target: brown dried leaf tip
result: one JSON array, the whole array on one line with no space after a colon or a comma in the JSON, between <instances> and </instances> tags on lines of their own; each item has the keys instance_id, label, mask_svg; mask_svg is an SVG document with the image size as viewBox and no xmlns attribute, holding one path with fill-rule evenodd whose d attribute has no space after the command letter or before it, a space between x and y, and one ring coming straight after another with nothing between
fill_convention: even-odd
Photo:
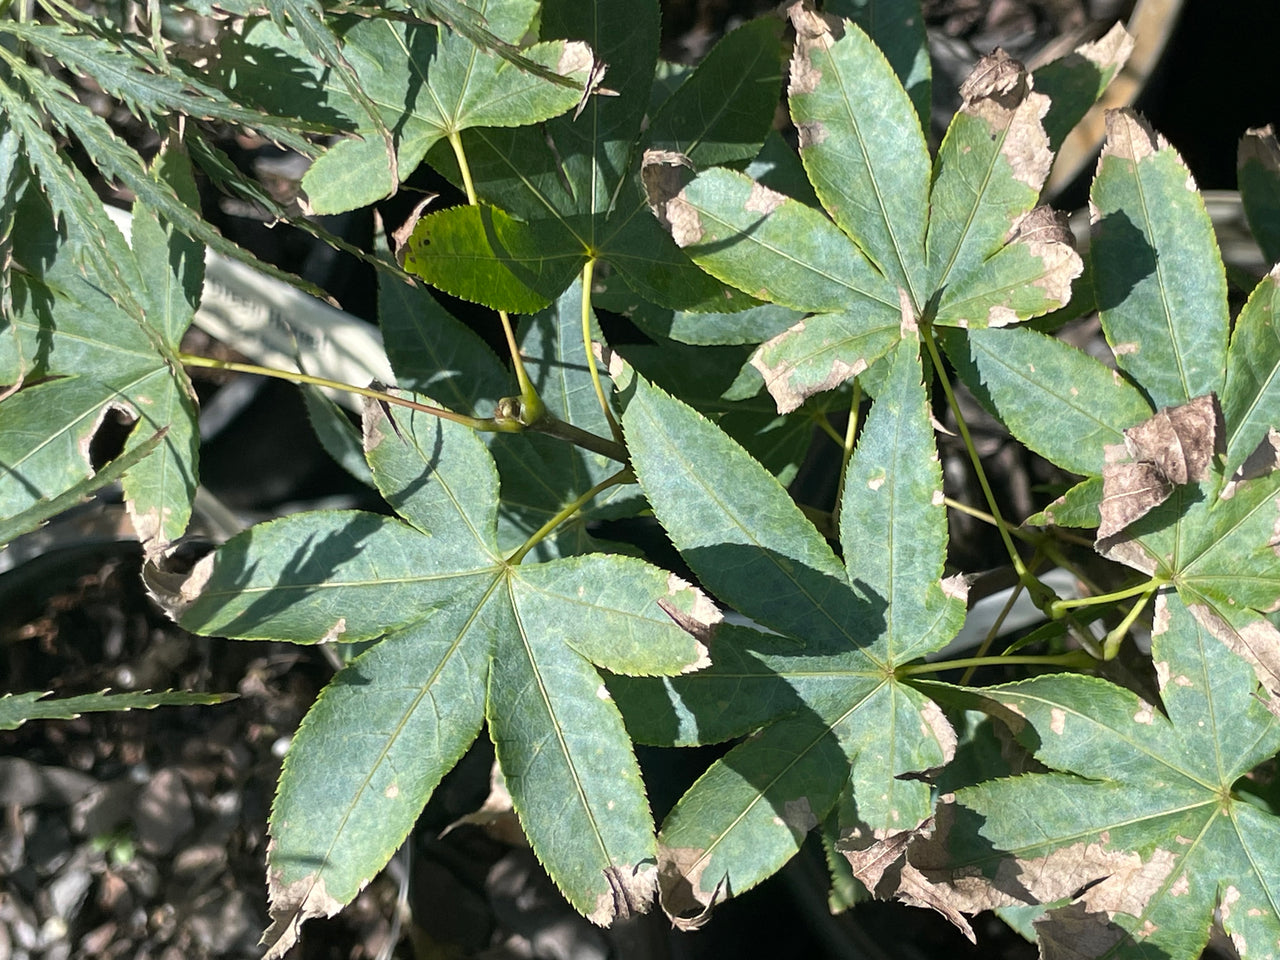
<instances>
[{"instance_id":1,"label":"brown dried leaf tip","mask_svg":"<svg viewBox=\"0 0 1280 960\"><path fill-rule=\"evenodd\" d=\"M1113 156L1123 160L1137 162L1161 150L1169 148L1170 144L1163 136L1155 132L1141 116L1132 110L1118 109L1106 111L1106 141L1099 159L1099 166L1108 157Z\"/></svg>"},{"instance_id":2,"label":"brown dried leaf tip","mask_svg":"<svg viewBox=\"0 0 1280 960\"><path fill-rule=\"evenodd\" d=\"M983 120L992 136L1002 137L1001 152L1010 164L1015 178L1036 191L1040 190L1048 176L1053 158L1049 140L1041 122L1049 110L1050 102L1046 95L1034 92L1032 79L1023 65L998 48L979 62L961 87L961 112Z\"/></svg>"},{"instance_id":3,"label":"brown dried leaf tip","mask_svg":"<svg viewBox=\"0 0 1280 960\"><path fill-rule=\"evenodd\" d=\"M609 885L609 892L599 895L596 907L588 917L592 922L605 927L609 926L616 920L624 920L648 912L657 883L657 870L651 863L644 866L627 867L611 866L604 870L604 875Z\"/></svg>"},{"instance_id":4,"label":"brown dried leaf tip","mask_svg":"<svg viewBox=\"0 0 1280 960\"><path fill-rule=\"evenodd\" d=\"M1180 406L1163 409L1147 420L1125 430L1125 444L1107 448L1107 460L1103 472L1103 497L1100 507L1101 522L1098 531L1099 540L1114 536L1168 498L1174 486L1206 479L1217 447L1218 429L1221 414L1215 394L1206 394Z\"/></svg>"},{"instance_id":5,"label":"brown dried leaf tip","mask_svg":"<svg viewBox=\"0 0 1280 960\"><path fill-rule=\"evenodd\" d=\"M1273 126L1269 124L1263 127L1248 129L1240 142L1238 150L1238 165L1242 167L1251 162L1258 163L1269 171L1280 172L1280 144L1277 140Z\"/></svg>"},{"instance_id":6,"label":"brown dried leaf tip","mask_svg":"<svg viewBox=\"0 0 1280 960\"><path fill-rule=\"evenodd\" d=\"M1020 104L1030 90L1030 79L1023 65L1000 48L981 60L960 87L960 94L965 107L971 107L979 100L990 99L1009 109L1014 109Z\"/></svg>"},{"instance_id":7,"label":"brown dried leaf tip","mask_svg":"<svg viewBox=\"0 0 1280 960\"><path fill-rule=\"evenodd\" d=\"M815 50L825 50L844 36L843 20L837 16L817 11L810 0L801 0L786 6L786 14L794 28L796 35L789 72L788 95L808 94L816 90L822 74L812 63L812 56Z\"/></svg>"},{"instance_id":8,"label":"brown dried leaf tip","mask_svg":"<svg viewBox=\"0 0 1280 960\"><path fill-rule=\"evenodd\" d=\"M1041 261L1045 269L1033 284L1043 290L1047 297L1062 305L1070 302L1072 282L1083 272L1083 262L1075 247L1075 240L1066 215L1046 205L1041 205L1034 208L1015 222L1006 242L1010 244L1020 244Z\"/></svg>"},{"instance_id":9,"label":"brown dried leaf tip","mask_svg":"<svg viewBox=\"0 0 1280 960\"><path fill-rule=\"evenodd\" d=\"M709 851L693 848L672 848L659 845L658 884L661 905L677 929L694 930L704 925L709 920L712 907L726 895L727 875L716 879L709 890L703 886L704 872L710 861Z\"/></svg>"},{"instance_id":10,"label":"brown dried leaf tip","mask_svg":"<svg viewBox=\"0 0 1280 960\"><path fill-rule=\"evenodd\" d=\"M409 248L409 241L418 222L422 217L426 209L439 195L433 192L428 192L413 208L402 224L391 233L391 244L397 264L404 266L405 256Z\"/></svg>"},{"instance_id":11,"label":"brown dried leaf tip","mask_svg":"<svg viewBox=\"0 0 1280 960\"><path fill-rule=\"evenodd\" d=\"M311 918L335 916L345 905L327 894L323 877L318 874L311 874L286 885L282 885L280 876L274 874L269 876L269 889L271 925L264 933L261 942L267 949L263 960L280 960L298 940L302 923Z\"/></svg>"},{"instance_id":12,"label":"brown dried leaf tip","mask_svg":"<svg viewBox=\"0 0 1280 960\"><path fill-rule=\"evenodd\" d=\"M682 248L698 241L703 233L697 212L684 196L683 191L694 175L693 165L687 156L676 151L649 149L643 155L641 166L641 178L649 206L664 228L668 230L677 244Z\"/></svg>"},{"instance_id":13,"label":"brown dried leaf tip","mask_svg":"<svg viewBox=\"0 0 1280 960\"><path fill-rule=\"evenodd\" d=\"M143 582L148 594L170 619L176 623L202 592L212 574L215 558L212 544L199 538L192 537L181 539L167 546L157 554L146 559L142 571Z\"/></svg>"}]
</instances>

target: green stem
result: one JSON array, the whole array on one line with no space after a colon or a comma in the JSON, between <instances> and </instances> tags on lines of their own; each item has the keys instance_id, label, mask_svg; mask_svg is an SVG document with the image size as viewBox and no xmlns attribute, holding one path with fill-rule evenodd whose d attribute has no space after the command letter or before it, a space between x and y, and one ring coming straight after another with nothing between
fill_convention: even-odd
<instances>
[{"instance_id":1,"label":"green stem","mask_svg":"<svg viewBox=\"0 0 1280 960\"><path fill-rule=\"evenodd\" d=\"M1052 593L1049 589L1030 573L1019 555L1011 537L1008 524L1003 520L999 507L948 378L932 332L932 326L927 323L920 323L920 333L928 351L947 399L956 421L957 427L975 470L976 475L991 512L993 520L1009 554L1014 570L1038 606L1048 603Z\"/></svg>"},{"instance_id":2,"label":"green stem","mask_svg":"<svg viewBox=\"0 0 1280 960\"><path fill-rule=\"evenodd\" d=\"M629 468L624 468L592 487L558 512L525 541L526 542L509 556L505 562L512 565L519 564L530 551L557 527L571 517L600 493L612 486L622 483L634 482L634 477Z\"/></svg>"},{"instance_id":3,"label":"green stem","mask_svg":"<svg viewBox=\"0 0 1280 960\"><path fill-rule=\"evenodd\" d=\"M526 371L516 340L508 313L503 310L497 310L500 319L520 391L522 405L528 418L534 421L541 416L545 406ZM459 167L468 201L471 206L478 206L478 199L465 151L458 131L453 131L447 137L452 148Z\"/></svg>"},{"instance_id":4,"label":"green stem","mask_svg":"<svg viewBox=\"0 0 1280 960\"><path fill-rule=\"evenodd\" d=\"M622 463L628 463L629 457L626 447L617 442L598 436L559 419L545 410L543 415L537 420L526 425L528 429L565 440L586 449Z\"/></svg>"},{"instance_id":5,"label":"green stem","mask_svg":"<svg viewBox=\"0 0 1280 960\"><path fill-rule=\"evenodd\" d=\"M592 348L591 325L591 296L595 259L588 258L582 269L581 323L583 343L589 371L598 402L608 423L615 441L623 444L623 433L610 408L599 373L594 352Z\"/></svg>"},{"instance_id":6,"label":"green stem","mask_svg":"<svg viewBox=\"0 0 1280 960\"><path fill-rule=\"evenodd\" d=\"M1148 603L1160 587L1153 585L1142 596L1120 623L1105 636L1103 646L1103 659L1109 661L1117 655L1123 639Z\"/></svg>"},{"instance_id":7,"label":"green stem","mask_svg":"<svg viewBox=\"0 0 1280 960\"><path fill-rule=\"evenodd\" d=\"M944 497L944 504L950 508L979 520L992 526L999 528L1003 522L991 514L972 506L953 499L949 497ZM1036 545L1040 543L1042 536L1025 530L1019 527L1013 527L1009 529L1010 535L1026 542Z\"/></svg>"},{"instance_id":8,"label":"green stem","mask_svg":"<svg viewBox=\"0 0 1280 960\"><path fill-rule=\"evenodd\" d=\"M1054 619L1060 618L1065 611L1073 608L1107 604L1153 592L1166 583L1163 579L1153 578L1131 587L1108 593L1078 598L1059 599L1053 602L1047 612Z\"/></svg>"},{"instance_id":9,"label":"green stem","mask_svg":"<svg viewBox=\"0 0 1280 960\"><path fill-rule=\"evenodd\" d=\"M223 370L256 375L302 384L308 384L346 392L409 408L461 424L481 432L518 432L524 426L513 421L476 418L404 398L385 391L362 387L308 374L231 361L178 353L178 359L184 366Z\"/></svg>"},{"instance_id":10,"label":"green stem","mask_svg":"<svg viewBox=\"0 0 1280 960\"><path fill-rule=\"evenodd\" d=\"M1090 666L1096 662L1088 653L1082 650L1075 650L1067 653L1054 655L1027 655L993 656L964 658L903 666L895 670L895 677L902 678L959 669L1007 665L1058 666L1081 668Z\"/></svg>"},{"instance_id":11,"label":"green stem","mask_svg":"<svg viewBox=\"0 0 1280 960\"><path fill-rule=\"evenodd\" d=\"M812 417L814 424L837 444L843 448L844 440L842 436L830 423L825 414L821 413L815 413Z\"/></svg>"},{"instance_id":12,"label":"green stem","mask_svg":"<svg viewBox=\"0 0 1280 960\"><path fill-rule=\"evenodd\" d=\"M624 446L581 429L558 419L544 409L536 420L530 420L517 399L512 408L504 408L503 403L493 418L475 418L375 389L362 387L308 374L180 353L177 357L185 366L224 370L269 377L295 383L303 383L351 393L422 412L458 423L481 432L515 433L531 430L552 436L623 463L627 463L628 455Z\"/></svg>"},{"instance_id":13,"label":"green stem","mask_svg":"<svg viewBox=\"0 0 1280 960\"><path fill-rule=\"evenodd\" d=\"M463 181L464 189L470 205L474 206L478 205L478 199L472 178L464 148L458 131L452 131L448 136L448 140L457 160Z\"/></svg>"},{"instance_id":14,"label":"green stem","mask_svg":"<svg viewBox=\"0 0 1280 960\"><path fill-rule=\"evenodd\" d=\"M1016 603L1022 589L1022 585L1020 581L1010 592L1009 597L992 624L976 652L973 659L981 659L986 657L992 645L999 634L1004 622ZM960 680L960 685L968 685L977 667L971 666L966 669Z\"/></svg>"}]
</instances>

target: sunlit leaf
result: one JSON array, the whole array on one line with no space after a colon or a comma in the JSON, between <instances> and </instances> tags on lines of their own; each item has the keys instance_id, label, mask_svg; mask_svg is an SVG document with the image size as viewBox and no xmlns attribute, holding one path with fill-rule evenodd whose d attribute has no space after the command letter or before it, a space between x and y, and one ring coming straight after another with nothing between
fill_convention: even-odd
<instances>
[{"instance_id":1,"label":"sunlit leaf","mask_svg":"<svg viewBox=\"0 0 1280 960\"><path fill-rule=\"evenodd\" d=\"M306 642L383 639L344 668L321 694L296 736L284 769L272 816L270 957L283 955L307 917L331 915L352 899L400 845L436 785L487 722L516 809L536 854L574 907L600 924L645 908L652 893L656 847L643 786L620 716L603 688L596 666L627 674L673 674L705 664L705 647L682 628L707 630L720 616L697 589L636 558L598 555L524 564L508 563L498 542L498 473L492 457L475 432L447 420L370 402L365 410L365 450L376 484L402 519L352 511L301 514L250 529L201 563L171 600L184 625L205 633Z\"/></svg>"},{"instance_id":2,"label":"sunlit leaf","mask_svg":"<svg viewBox=\"0 0 1280 960\"><path fill-rule=\"evenodd\" d=\"M648 213L637 182L643 149L637 149L655 68L658 39L658 5L605 0L583 3L554 0L543 5L542 32L585 42L607 68L601 83L606 90L589 97L577 118L558 117L537 128L470 130L461 136L477 195L511 216L505 227L477 240L471 226L475 213L450 210L422 220L411 242L411 270L470 299L515 312L537 310L552 301L590 257L610 264L634 292L667 308L731 312L753 302L718 283L696 268ZM643 143L676 145L720 162L754 157L771 124L780 72L780 24L756 20L725 37L657 113ZM461 180L455 157L439 148L428 158L455 180ZM546 257L554 262L554 274L543 264ZM524 290L513 285L512 277L526 284Z\"/></svg>"},{"instance_id":3,"label":"sunlit leaf","mask_svg":"<svg viewBox=\"0 0 1280 960\"><path fill-rule=\"evenodd\" d=\"M1195 959L1205 946L1215 913L1241 956L1272 956L1280 945L1280 873L1270 852L1280 841L1280 819L1238 796L1237 780L1280 748L1280 722L1259 695L1251 669L1200 626L1174 594L1158 600L1152 650L1162 703L1153 704L1102 679L1075 675L1053 675L980 691L993 710L1052 772L992 781L957 791L954 807L939 809L937 835L910 852L903 890L917 899L931 898L969 913L999 905L1073 898L1071 906L1051 911L1036 927L1044 942L1062 938L1081 944L1089 957Z\"/></svg>"},{"instance_id":4,"label":"sunlit leaf","mask_svg":"<svg viewBox=\"0 0 1280 960\"><path fill-rule=\"evenodd\" d=\"M1154 408L1179 404L1205 394L1221 392L1227 351L1226 281L1211 224L1193 180L1175 150L1131 112L1117 111L1108 114L1108 135L1090 197L1096 212L1093 228L1094 283L1103 326L1120 368L1138 382Z\"/></svg>"},{"instance_id":5,"label":"sunlit leaf","mask_svg":"<svg viewBox=\"0 0 1280 960\"><path fill-rule=\"evenodd\" d=\"M860 827L877 841L916 828L931 812L928 786L901 775L938 766L949 758L955 735L934 704L893 677L893 667L945 644L960 626L965 603L940 582L946 542L945 515L916 345L905 341L896 349L890 374L863 431L845 484L839 534L848 565L840 561L779 485L726 435L666 394L640 380L623 416L635 470L656 515L690 565L712 592L780 637L748 630L724 631L713 643L711 668L666 682L667 702L658 699L656 683L615 681L633 736L642 741L679 744L715 740L757 731L713 765L673 809L660 831L659 885L664 908L682 925L698 925L716 900L742 892L772 874L796 852L806 833L825 818L847 782L852 785Z\"/></svg>"}]
</instances>

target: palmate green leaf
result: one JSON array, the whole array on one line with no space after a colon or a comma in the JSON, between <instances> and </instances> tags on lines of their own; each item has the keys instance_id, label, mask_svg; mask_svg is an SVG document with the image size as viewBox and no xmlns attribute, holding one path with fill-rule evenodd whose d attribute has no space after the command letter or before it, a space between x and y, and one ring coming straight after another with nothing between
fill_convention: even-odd
<instances>
[{"instance_id":1,"label":"palmate green leaf","mask_svg":"<svg viewBox=\"0 0 1280 960\"><path fill-rule=\"evenodd\" d=\"M1175 150L1132 112L1114 111L1108 114L1108 135L1090 195L1095 211L1092 245L1094 285L1103 327L1121 369L1139 383L1154 408L1178 405L1208 393L1221 393L1226 362L1228 323L1225 274L1209 217L1191 176Z\"/></svg>"},{"instance_id":2,"label":"palmate green leaf","mask_svg":"<svg viewBox=\"0 0 1280 960\"><path fill-rule=\"evenodd\" d=\"M222 703L234 698L235 694L215 694L181 691L147 691L112 693L104 691L100 693L58 698L48 701L49 691L0 695L0 730L15 730L29 720L52 719L74 719L87 712L108 712L155 708L161 706L203 705Z\"/></svg>"},{"instance_id":3,"label":"palmate green leaf","mask_svg":"<svg viewBox=\"0 0 1280 960\"><path fill-rule=\"evenodd\" d=\"M528 58L565 75L567 83L557 83L523 71L506 60L485 53L462 37L429 24L377 18L357 21L343 35L344 57L365 91L377 104L378 122L393 129L399 180L410 175L434 143L470 126L509 126L543 121L576 105L583 94L592 55L582 44L556 41L536 45L525 52ZM317 212L334 213L371 203L394 191L397 184L382 135L343 80L312 54L304 42L265 22L257 24L241 41L231 40L223 82L239 95L271 110L297 112L312 122L325 123L364 137L340 141L315 162L302 180L311 205ZM496 15L509 8L518 21L505 27L517 38L524 33L537 8L523 1L492 5Z\"/></svg>"},{"instance_id":4,"label":"palmate green leaf","mask_svg":"<svg viewBox=\"0 0 1280 960\"><path fill-rule=\"evenodd\" d=\"M58 378L20 391L0 405L0 422L6 423L0 495L0 516L14 518L72 489L82 490L91 473L87 446L110 409L140 421L125 443L126 456L153 445L157 431L164 435L153 456L129 458L124 484L127 505L137 533L149 551L160 548L185 532L196 485L198 442L194 393L172 355L193 316L203 277L203 247L163 223L141 204L135 206L134 255L110 222L101 229L114 255L114 283L132 285L129 304L118 303L85 275L76 252L96 242L78 221L66 220L64 242L54 228L50 209L36 191L28 191L18 211L13 256L26 269L13 280L13 338L0 342L4 368L26 376ZM188 165L175 148L158 158L153 177L183 194L194 189Z\"/></svg>"},{"instance_id":5,"label":"palmate green leaf","mask_svg":"<svg viewBox=\"0 0 1280 960\"><path fill-rule=\"evenodd\" d=\"M780 24L763 21L749 24L726 36L654 116L654 127L642 137L642 126L654 75L658 40L657 3L619 0L554 0L543 5L542 34L563 35L587 43L607 69L601 84L611 93L589 96L580 116L555 118L539 128L469 130L461 137L478 197L508 213L512 219L506 232L485 230L485 216L470 208L447 209L420 220L411 243L410 269L451 293L518 313L549 304L589 258L607 262L638 295L668 308L722 312L749 306L753 301L717 283L692 264L648 213L637 181L644 144L677 144L721 162L753 157L770 127L780 75ZM438 147L428 159L459 183L455 157ZM525 282L527 290L518 290L512 281ZM528 237L515 235L522 225Z\"/></svg>"},{"instance_id":6,"label":"palmate green leaf","mask_svg":"<svg viewBox=\"0 0 1280 960\"><path fill-rule=\"evenodd\" d=\"M366 456L381 493L403 519L351 511L302 514L258 526L233 539L200 564L175 598L184 626L206 633L307 643L383 638L339 672L308 715L287 757L272 816L270 957L284 954L306 917L334 914L360 890L400 845L436 785L486 722L517 811L535 852L573 905L598 924L645 905L653 890L655 840L639 772L618 711L603 688L596 666L628 674L673 674L705 664L705 647L676 623L702 630L720 616L701 593L671 575L634 558L599 555L510 564L498 542L498 475L493 459L476 433L451 422L372 403L365 409Z\"/></svg>"},{"instance_id":7,"label":"palmate green leaf","mask_svg":"<svg viewBox=\"0 0 1280 960\"><path fill-rule=\"evenodd\" d=\"M1280 146L1271 125L1260 129L1249 130L1241 140L1238 151L1238 182L1243 208L1252 233L1261 248L1265 261L1273 263L1280 262Z\"/></svg>"},{"instance_id":8,"label":"palmate green leaf","mask_svg":"<svg viewBox=\"0 0 1280 960\"><path fill-rule=\"evenodd\" d=\"M1105 446L1124 443L1123 430L1149 417L1152 412L1139 390L1097 360L1061 341L1029 329L1016 328L1008 330L972 330L963 336L950 330L942 341L958 375L979 401L996 415L1029 448L1071 472L1086 476L1102 475Z\"/></svg>"},{"instance_id":9,"label":"palmate green leaf","mask_svg":"<svg viewBox=\"0 0 1280 960\"><path fill-rule=\"evenodd\" d=\"M858 24L796 5L789 10L799 37L790 70L790 113L800 133L800 158L829 217L760 183L724 170L682 171L680 158L654 157L648 185L650 201L678 244L712 275L758 298L815 314L764 344L753 359L783 413L865 371L923 321L970 328L1001 326L1051 311L1068 302L1071 281L1083 268L1064 222L1049 209L1034 206L1052 158L1041 120L1049 105L1017 63L995 55L981 63L963 90L965 101L951 125L932 171L919 119L893 67Z\"/></svg>"},{"instance_id":10,"label":"palmate green leaf","mask_svg":"<svg viewBox=\"0 0 1280 960\"><path fill-rule=\"evenodd\" d=\"M915 870L904 872L907 894L971 912L1003 904L1073 900L1036 924L1043 944L1062 938L1077 945L1077 957L1195 959L1205 946L1215 913L1241 956L1271 957L1280 952L1280 873L1273 852L1280 843L1280 819L1241 798L1233 789L1239 778L1280 749L1280 728L1273 701L1259 696L1250 668L1199 625L1175 594L1158 598L1152 648L1162 702L1158 707L1104 680L1076 675L1053 675L978 692L1011 727L1018 740L1054 772L991 781L956 791L955 806L939 808L937 835L907 854Z\"/></svg>"},{"instance_id":11,"label":"palmate green leaf","mask_svg":"<svg viewBox=\"0 0 1280 960\"><path fill-rule=\"evenodd\" d=\"M636 740L687 744L757 731L714 764L678 803L660 829L659 885L664 908L682 924L698 925L715 901L750 888L781 867L851 783L862 827L877 842L917 827L930 813L929 787L902 775L942 765L949 759L955 736L935 705L893 677L894 667L947 643L965 616L961 594L940 582L946 543L945 512L916 344L904 340L896 349L888 377L864 428L846 480L839 535L848 563L843 565L777 482L721 431L663 392L639 380L623 416L635 471L660 523L705 585L734 608L781 636L727 630L714 641L712 667L664 685L618 680L613 684Z\"/></svg>"},{"instance_id":12,"label":"palmate green leaf","mask_svg":"<svg viewBox=\"0 0 1280 960\"><path fill-rule=\"evenodd\" d=\"M394 128L402 179L414 170L433 143L472 126L498 127L537 123L564 112L580 102L592 64L591 51L582 44L556 40L526 49L522 56L571 81L563 85L523 71L508 61L487 54L461 36L422 25L408 26L387 19L360 22L346 35L344 47L363 85L387 113L386 122ZM315 163L302 180L311 204L318 212L334 213L370 203L393 191L396 183L369 175L377 142L367 135L364 140L341 140ZM332 107L340 104L332 91L327 100Z\"/></svg>"}]
</instances>

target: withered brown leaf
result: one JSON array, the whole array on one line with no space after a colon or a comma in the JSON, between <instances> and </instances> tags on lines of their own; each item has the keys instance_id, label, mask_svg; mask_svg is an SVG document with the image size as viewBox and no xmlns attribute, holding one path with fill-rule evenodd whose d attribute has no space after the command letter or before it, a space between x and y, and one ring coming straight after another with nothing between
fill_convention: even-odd
<instances>
[{"instance_id":1,"label":"withered brown leaf","mask_svg":"<svg viewBox=\"0 0 1280 960\"><path fill-rule=\"evenodd\" d=\"M1206 394L1180 406L1164 408L1147 420L1125 430L1125 444L1108 448L1103 474L1103 498L1100 505L1101 522L1098 531L1100 541L1114 536L1168 498L1175 486L1206 479L1217 445L1220 414L1216 395Z\"/></svg>"}]
</instances>

